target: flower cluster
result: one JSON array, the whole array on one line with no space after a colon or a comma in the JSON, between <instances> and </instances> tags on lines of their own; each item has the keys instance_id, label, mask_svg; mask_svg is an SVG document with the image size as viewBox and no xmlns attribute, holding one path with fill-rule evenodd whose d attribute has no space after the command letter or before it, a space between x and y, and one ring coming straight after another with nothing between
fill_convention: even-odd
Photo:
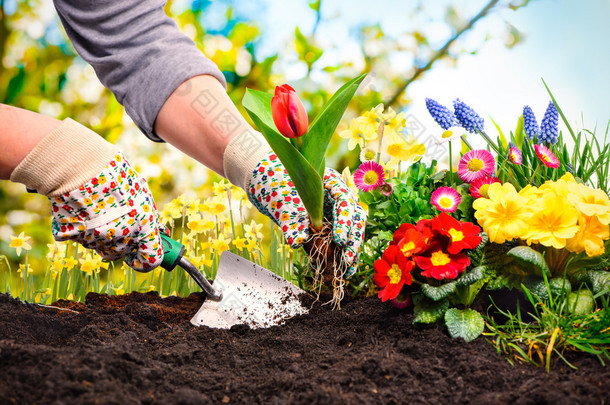
<instances>
[{"instance_id":1,"label":"flower cluster","mask_svg":"<svg viewBox=\"0 0 610 405\"><path fill-rule=\"evenodd\" d=\"M406 127L406 120L403 113L397 113L390 107L385 113L383 103L375 107L352 120L348 128L338 133L340 137L348 140L348 149L352 150L357 146L361 148L360 158L361 162L373 161L387 170L392 170L398 168L401 162L414 163L421 159L425 151L424 145L416 141L412 135L405 136L401 133ZM375 170L379 169L375 165Z\"/></svg>"},{"instance_id":2,"label":"flower cluster","mask_svg":"<svg viewBox=\"0 0 610 405\"><path fill-rule=\"evenodd\" d=\"M414 224L404 223L393 233L393 239L383 253L382 257L374 263L375 272L373 280L380 289L379 296L383 301L395 299L400 293L404 285L411 285L415 278L420 283L432 281L452 280L465 271L470 264L470 260L465 251L477 247L483 239L479 236L481 229L472 223L459 221L444 212L432 219L423 219Z\"/></svg>"},{"instance_id":3,"label":"flower cluster","mask_svg":"<svg viewBox=\"0 0 610 405\"><path fill-rule=\"evenodd\" d=\"M610 199L604 191L592 188L577 182L571 174L567 173L557 181L547 181L539 187L528 186L519 191L510 183L503 184L495 183L490 185L487 192L488 196L477 199L473 204L475 211L475 218L489 236L490 242L499 243L515 239L520 239L529 245L536 244L557 249L565 249L570 252L577 253L585 251L588 256L598 256L604 253L604 241L610 238Z\"/></svg>"}]
</instances>

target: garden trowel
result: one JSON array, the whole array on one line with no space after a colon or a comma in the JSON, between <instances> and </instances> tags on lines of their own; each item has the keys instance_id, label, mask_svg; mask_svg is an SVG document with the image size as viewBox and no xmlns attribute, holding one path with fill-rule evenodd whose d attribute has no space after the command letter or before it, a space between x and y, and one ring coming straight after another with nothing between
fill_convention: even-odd
<instances>
[{"instance_id":1,"label":"garden trowel","mask_svg":"<svg viewBox=\"0 0 610 405\"><path fill-rule=\"evenodd\" d=\"M234 325L245 324L253 328L263 328L281 324L286 319L309 312L300 301L305 291L268 270L229 251L224 251L221 256L216 276L212 285L184 255L184 246L168 237L162 236L164 248L164 258L161 266L171 272L177 265L183 268L197 283L207 295L206 299L191 321L193 325L227 329Z\"/></svg>"}]
</instances>

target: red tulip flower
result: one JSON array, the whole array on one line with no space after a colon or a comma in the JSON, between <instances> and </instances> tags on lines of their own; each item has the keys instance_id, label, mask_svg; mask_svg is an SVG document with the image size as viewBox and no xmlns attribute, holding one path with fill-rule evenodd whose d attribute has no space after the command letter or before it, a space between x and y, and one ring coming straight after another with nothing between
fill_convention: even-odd
<instances>
[{"instance_id":1,"label":"red tulip flower","mask_svg":"<svg viewBox=\"0 0 610 405\"><path fill-rule=\"evenodd\" d=\"M308 117L304 106L293 88L287 84L275 87L275 94L272 98L271 103L272 116L275 124L279 132L286 137L291 138L296 138L300 137L306 133L308 129Z\"/></svg>"}]
</instances>

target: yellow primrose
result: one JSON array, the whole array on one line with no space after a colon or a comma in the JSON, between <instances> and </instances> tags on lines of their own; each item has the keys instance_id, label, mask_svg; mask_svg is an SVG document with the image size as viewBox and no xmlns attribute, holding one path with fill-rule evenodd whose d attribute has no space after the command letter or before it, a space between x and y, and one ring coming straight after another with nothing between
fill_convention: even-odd
<instances>
[{"instance_id":1,"label":"yellow primrose","mask_svg":"<svg viewBox=\"0 0 610 405\"><path fill-rule=\"evenodd\" d=\"M549 247L560 249L566 247L566 240L573 237L579 229L578 224L578 211L568 202L562 198L558 198L555 193L547 192L539 203L543 206L533 214L527 223L526 233L520 238L529 240L527 243L536 242Z\"/></svg>"},{"instance_id":2,"label":"yellow primrose","mask_svg":"<svg viewBox=\"0 0 610 405\"><path fill-rule=\"evenodd\" d=\"M525 234L531 214L527 199L519 195L513 185L509 183L502 184L498 183L494 183L489 186L488 190L489 198L479 198L474 201L473 206L475 210L475 217L488 235L490 242L497 243L503 243Z\"/></svg>"},{"instance_id":3,"label":"yellow primrose","mask_svg":"<svg viewBox=\"0 0 610 405\"><path fill-rule=\"evenodd\" d=\"M569 188L571 192L567 197L570 202L575 205L578 210L587 216L597 216L600 222L605 225L610 224L610 199L604 191L600 189L593 189L583 184L575 183L570 183Z\"/></svg>"},{"instance_id":4,"label":"yellow primrose","mask_svg":"<svg viewBox=\"0 0 610 405\"><path fill-rule=\"evenodd\" d=\"M29 250L33 247L27 242L29 242L31 238L29 236L25 236L24 232L22 232L17 236L11 236L11 238L10 247L15 248L18 255L19 257L20 255L22 250L30 251Z\"/></svg>"},{"instance_id":5,"label":"yellow primrose","mask_svg":"<svg viewBox=\"0 0 610 405\"><path fill-rule=\"evenodd\" d=\"M570 252L579 253L586 251L587 256L599 256L605 253L604 241L610 238L610 225L603 225L596 216L586 216L581 214L579 220L579 229L575 236L567 241L566 247Z\"/></svg>"}]
</instances>

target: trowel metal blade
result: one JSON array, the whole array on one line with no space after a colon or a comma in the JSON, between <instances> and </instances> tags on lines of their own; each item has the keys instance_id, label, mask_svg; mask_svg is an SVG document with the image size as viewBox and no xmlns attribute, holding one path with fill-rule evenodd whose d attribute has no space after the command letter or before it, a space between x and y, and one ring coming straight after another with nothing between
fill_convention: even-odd
<instances>
[{"instance_id":1,"label":"trowel metal blade","mask_svg":"<svg viewBox=\"0 0 610 405\"><path fill-rule=\"evenodd\" d=\"M309 312L302 304L299 297L306 292L293 284L262 267L228 251L224 251L221 256L217 274L213 283L214 288L219 289L223 295L222 301L217 302L206 300L192 319L191 323L197 326L205 325L210 327L227 329L234 325L245 324L253 328L263 328L281 324L287 319Z\"/></svg>"}]
</instances>

